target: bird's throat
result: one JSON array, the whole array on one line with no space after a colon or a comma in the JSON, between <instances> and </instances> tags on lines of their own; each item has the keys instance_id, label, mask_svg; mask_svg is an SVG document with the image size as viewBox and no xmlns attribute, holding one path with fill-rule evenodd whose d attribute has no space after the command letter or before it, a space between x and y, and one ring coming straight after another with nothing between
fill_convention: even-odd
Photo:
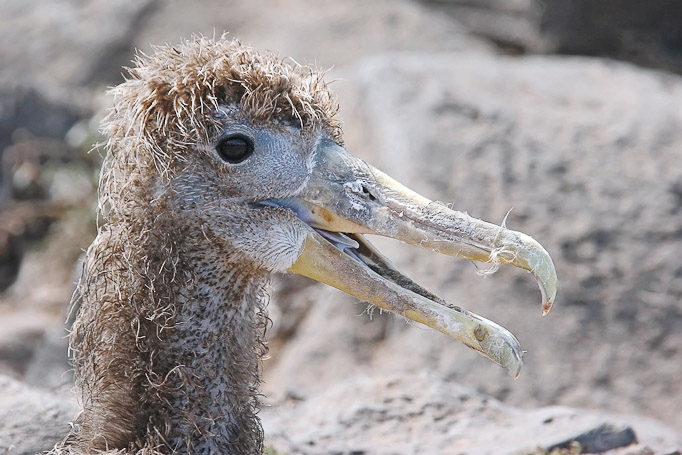
<instances>
[{"instance_id":1,"label":"bird's throat","mask_svg":"<svg viewBox=\"0 0 682 455\"><path fill-rule=\"evenodd\" d=\"M164 419L171 427L168 436L168 444L175 453L215 453L228 454L261 453L263 436L260 422L256 415L260 360L265 350L263 339L266 320L263 307L265 299L265 276L246 274L236 266L212 262L219 266L214 269L206 266L204 261L198 261L202 268L196 272L198 286L190 291L187 298L181 298L174 327L169 333L167 342L161 347L166 364L164 374L170 384L165 393L171 414ZM220 274L217 270L234 269L229 275Z\"/></svg>"}]
</instances>

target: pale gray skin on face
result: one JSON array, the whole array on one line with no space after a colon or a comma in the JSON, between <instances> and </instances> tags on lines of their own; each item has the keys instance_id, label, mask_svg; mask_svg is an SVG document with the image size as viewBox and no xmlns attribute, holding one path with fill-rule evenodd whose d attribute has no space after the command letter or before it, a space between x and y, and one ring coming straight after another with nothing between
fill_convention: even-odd
<instances>
[{"instance_id":1,"label":"pale gray skin on face","mask_svg":"<svg viewBox=\"0 0 682 455\"><path fill-rule=\"evenodd\" d=\"M188 215L204 222L204 229L209 229L238 259L270 272L285 272L297 259L308 231L307 227L291 210L267 208L257 203L265 200L290 198L299 195L310 179L316 144L322 136L302 137L300 128L294 125L273 125L269 128L255 125L242 115L236 106L221 106L214 116L221 122L221 131L210 144L200 147L201 159L188 164L176 177L171 186L176 207ZM246 159L238 163L230 163L221 158L216 149L217 144L222 140L234 136L244 137L253 142L253 153Z\"/></svg>"}]
</instances>

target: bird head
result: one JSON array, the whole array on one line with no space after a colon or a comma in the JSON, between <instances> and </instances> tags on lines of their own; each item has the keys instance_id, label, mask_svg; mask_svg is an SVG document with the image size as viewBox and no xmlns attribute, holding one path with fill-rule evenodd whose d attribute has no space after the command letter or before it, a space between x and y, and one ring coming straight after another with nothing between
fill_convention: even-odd
<instances>
[{"instance_id":1,"label":"bird head","mask_svg":"<svg viewBox=\"0 0 682 455\"><path fill-rule=\"evenodd\" d=\"M126 81L114 89L115 104L104 131L109 135L108 156L99 193L110 223L140 216L139 200L149 205L161 204L178 218L190 219L205 240L201 248L229 252L232 260L224 263L267 272L293 272L326 283L372 304L428 326L457 339L507 369L514 376L518 375L523 355L517 339L503 327L459 307L451 306L405 276L364 237L368 234L385 236L440 253L477 261L511 264L531 272L540 285L544 314L549 310L556 296L556 274L551 258L540 244L527 235L470 217L416 194L377 169L350 154L343 146L335 100L319 72L241 45L238 41L196 38L178 45L156 48L151 56L139 56Z\"/></svg>"}]
</instances>

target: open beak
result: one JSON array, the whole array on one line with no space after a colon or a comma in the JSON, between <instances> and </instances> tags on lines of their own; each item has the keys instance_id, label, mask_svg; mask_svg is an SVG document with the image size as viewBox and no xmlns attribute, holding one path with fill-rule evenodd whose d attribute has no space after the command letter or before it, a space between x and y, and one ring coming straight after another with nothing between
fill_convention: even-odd
<instances>
[{"instance_id":1,"label":"open beak","mask_svg":"<svg viewBox=\"0 0 682 455\"><path fill-rule=\"evenodd\" d=\"M523 352L517 340L509 331L489 320L463 309L449 304L418 285L401 273L364 238L362 234L374 234L389 237L440 253L477 261L510 264L528 270L537 279L542 295L542 312L546 315L555 300L557 289L557 278L552 260L543 247L528 235L476 219L425 198L398 183L385 174L351 155L332 141L324 140L317 145L311 178L302 193L295 198L267 202L293 210L311 228L302 252L289 271L320 281L379 307L426 325L460 341L508 370L514 378L520 373Z\"/></svg>"}]
</instances>

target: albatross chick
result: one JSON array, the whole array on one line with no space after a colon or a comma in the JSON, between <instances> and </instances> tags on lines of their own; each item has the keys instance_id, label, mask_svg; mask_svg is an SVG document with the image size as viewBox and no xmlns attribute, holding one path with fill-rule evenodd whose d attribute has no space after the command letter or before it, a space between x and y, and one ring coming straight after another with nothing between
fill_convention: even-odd
<instances>
[{"instance_id":1,"label":"albatross chick","mask_svg":"<svg viewBox=\"0 0 682 455\"><path fill-rule=\"evenodd\" d=\"M264 353L266 287L270 274L289 271L321 281L384 309L433 328L460 341L517 375L523 354L515 337L499 325L445 302L405 277L365 239L364 234L382 235L442 253L478 261L508 263L530 271L539 282L545 314L556 296L556 273L548 253L529 236L467 216L414 193L344 150L335 100L319 73L226 39L195 38L179 45L155 48L153 55L138 57L126 81L113 90L114 105L103 126L109 141L99 187L100 215L105 220L86 255L83 274L73 303L78 312L70 338L77 388L82 408L68 436L51 453L170 454L261 454L264 435L257 414L260 359Z\"/></svg>"}]
</instances>

